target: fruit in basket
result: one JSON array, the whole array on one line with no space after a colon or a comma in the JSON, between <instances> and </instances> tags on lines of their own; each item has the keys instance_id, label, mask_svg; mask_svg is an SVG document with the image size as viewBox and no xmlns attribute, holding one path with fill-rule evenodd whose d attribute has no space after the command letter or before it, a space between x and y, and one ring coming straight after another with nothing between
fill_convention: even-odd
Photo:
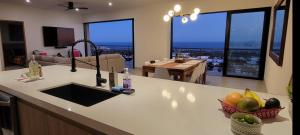
<instances>
[{"instance_id":1,"label":"fruit in basket","mask_svg":"<svg viewBox=\"0 0 300 135\"><path fill-rule=\"evenodd\" d=\"M267 109L274 108L281 108L280 103L281 102L277 99L275 98L271 98L267 100L265 104L265 108Z\"/></svg>"},{"instance_id":2,"label":"fruit in basket","mask_svg":"<svg viewBox=\"0 0 300 135\"><path fill-rule=\"evenodd\" d=\"M252 115L248 114L247 114L242 117L237 118L238 121L241 122L251 124L258 124L258 123Z\"/></svg>"},{"instance_id":3,"label":"fruit in basket","mask_svg":"<svg viewBox=\"0 0 300 135\"><path fill-rule=\"evenodd\" d=\"M261 101L261 99L255 92L250 90L251 89L246 88L246 89L244 93L244 97L251 97L255 99L259 104L259 108L263 108L265 104L264 104L262 99Z\"/></svg>"},{"instance_id":4,"label":"fruit in basket","mask_svg":"<svg viewBox=\"0 0 300 135\"><path fill-rule=\"evenodd\" d=\"M243 95L237 92L234 92L229 94L225 97L224 102L224 103L228 104L232 106L236 106L237 104L243 96L241 96Z\"/></svg>"},{"instance_id":5,"label":"fruit in basket","mask_svg":"<svg viewBox=\"0 0 300 135\"><path fill-rule=\"evenodd\" d=\"M237 106L238 110L246 112L253 112L258 110L259 108L259 104L256 99L255 99L251 97L243 97L237 104Z\"/></svg>"}]
</instances>

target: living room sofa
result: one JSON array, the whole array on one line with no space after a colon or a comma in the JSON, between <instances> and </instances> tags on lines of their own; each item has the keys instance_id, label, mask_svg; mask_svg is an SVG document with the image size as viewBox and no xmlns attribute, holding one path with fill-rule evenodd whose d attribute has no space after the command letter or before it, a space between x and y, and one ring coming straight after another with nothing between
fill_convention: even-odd
<instances>
[{"instance_id":1,"label":"living room sofa","mask_svg":"<svg viewBox=\"0 0 300 135\"><path fill-rule=\"evenodd\" d=\"M123 72L123 71L125 67L125 59L119 54L103 54L99 56L100 68L100 70L104 71L108 71L112 69L112 66L116 72ZM48 56L39 55L35 55L35 58L37 62L43 66L54 65L62 65L71 66L71 61L69 57L64 57L52 56L46 55ZM89 63L93 65L96 65L96 57L94 56L89 56L85 57L76 57L76 59ZM77 61L76 62L76 66L82 68L92 69L96 69L96 67Z\"/></svg>"}]
</instances>

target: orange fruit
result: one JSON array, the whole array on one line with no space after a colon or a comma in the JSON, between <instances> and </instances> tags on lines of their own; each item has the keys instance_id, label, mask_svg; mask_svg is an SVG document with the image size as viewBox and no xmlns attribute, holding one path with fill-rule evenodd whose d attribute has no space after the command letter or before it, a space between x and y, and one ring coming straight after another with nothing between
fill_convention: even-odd
<instances>
[{"instance_id":1,"label":"orange fruit","mask_svg":"<svg viewBox=\"0 0 300 135\"><path fill-rule=\"evenodd\" d=\"M232 103L227 100L224 100L223 102L228 105L232 106L236 106L236 105Z\"/></svg>"},{"instance_id":2,"label":"orange fruit","mask_svg":"<svg viewBox=\"0 0 300 135\"><path fill-rule=\"evenodd\" d=\"M239 102L241 98L243 98L242 94L241 94L237 92L234 92L229 94L225 97L224 102L224 103L228 104L232 106L236 106L238 102Z\"/></svg>"}]
</instances>

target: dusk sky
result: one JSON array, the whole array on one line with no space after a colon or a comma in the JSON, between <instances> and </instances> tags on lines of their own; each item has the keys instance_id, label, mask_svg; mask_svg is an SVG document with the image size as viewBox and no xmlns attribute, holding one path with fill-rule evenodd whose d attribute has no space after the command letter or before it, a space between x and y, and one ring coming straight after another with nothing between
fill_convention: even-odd
<instances>
[{"instance_id":1,"label":"dusk sky","mask_svg":"<svg viewBox=\"0 0 300 135\"><path fill-rule=\"evenodd\" d=\"M218 42L224 42L225 38L226 22L227 12L222 12L224 13L205 14L201 14L199 15L197 20L195 21L190 21L186 24L182 24L181 19L181 17L175 17L173 21L173 41L176 42L213 42L211 41Z\"/></svg>"},{"instance_id":2,"label":"dusk sky","mask_svg":"<svg viewBox=\"0 0 300 135\"><path fill-rule=\"evenodd\" d=\"M247 13L233 14L231 20L231 26L230 41L235 42L258 42L260 43L262 39L264 19L264 12L254 12L250 13Z\"/></svg>"},{"instance_id":3,"label":"dusk sky","mask_svg":"<svg viewBox=\"0 0 300 135\"><path fill-rule=\"evenodd\" d=\"M107 22L97 23L93 23L89 25L90 39L94 42L106 43L115 42L132 42L132 22L131 20L127 20L125 21L121 21Z\"/></svg>"},{"instance_id":4,"label":"dusk sky","mask_svg":"<svg viewBox=\"0 0 300 135\"><path fill-rule=\"evenodd\" d=\"M182 24L181 17L174 17L173 24L173 42L214 42L225 43L226 29L227 12L219 12L221 13L199 14L197 21L190 21L186 24ZM262 39L262 35L264 19L264 12L253 12L251 13L241 13L232 15L231 26L231 42L237 42L246 41L255 42L259 43ZM90 38L92 41L101 43L122 42L132 42L132 20L127 20L125 21L104 22L96 23L89 24Z\"/></svg>"},{"instance_id":5,"label":"dusk sky","mask_svg":"<svg viewBox=\"0 0 300 135\"><path fill-rule=\"evenodd\" d=\"M281 40L283 29L284 15L285 11L283 10L278 10L276 13L276 22L275 29L276 31L275 36L274 38L275 42L280 42ZM276 44L278 45L280 44ZM280 46L276 46L278 47Z\"/></svg>"}]
</instances>

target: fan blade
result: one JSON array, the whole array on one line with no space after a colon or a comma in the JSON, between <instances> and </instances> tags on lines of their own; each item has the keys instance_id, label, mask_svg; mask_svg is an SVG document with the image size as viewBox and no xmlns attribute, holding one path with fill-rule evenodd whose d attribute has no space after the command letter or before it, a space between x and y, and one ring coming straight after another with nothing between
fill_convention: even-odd
<instances>
[{"instance_id":1,"label":"fan blade","mask_svg":"<svg viewBox=\"0 0 300 135\"><path fill-rule=\"evenodd\" d=\"M77 7L80 9L89 9L86 7Z\"/></svg>"},{"instance_id":2,"label":"fan blade","mask_svg":"<svg viewBox=\"0 0 300 135\"><path fill-rule=\"evenodd\" d=\"M74 3L72 2L68 2L68 7L72 9L74 9Z\"/></svg>"}]
</instances>

